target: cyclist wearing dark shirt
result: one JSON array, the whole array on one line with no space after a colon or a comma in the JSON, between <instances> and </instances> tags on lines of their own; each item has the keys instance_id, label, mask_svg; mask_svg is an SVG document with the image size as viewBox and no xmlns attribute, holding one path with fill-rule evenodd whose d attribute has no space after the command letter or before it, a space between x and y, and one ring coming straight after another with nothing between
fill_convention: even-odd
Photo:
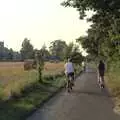
<instances>
[{"instance_id":1,"label":"cyclist wearing dark shirt","mask_svg":"<svg viewBox=\"0 0 120 120\"><path fill-rule=\"evenodd\" d=\"M105 65L101 59L98 66L98 82L101 88L104 88L104 75L105 69Z\"/></svg>"},{"instance_id":2,"label":"cyclist wearing dark shirt","mask_svg":"<svg viewBox=\"0 0 120 120\"><path fill-rule=\"evenodd\" d=\"M104 77L105 67L105 65L102 60L100 60L98 68L99 74L101 77Z\"/></svg>"}]
</instances>

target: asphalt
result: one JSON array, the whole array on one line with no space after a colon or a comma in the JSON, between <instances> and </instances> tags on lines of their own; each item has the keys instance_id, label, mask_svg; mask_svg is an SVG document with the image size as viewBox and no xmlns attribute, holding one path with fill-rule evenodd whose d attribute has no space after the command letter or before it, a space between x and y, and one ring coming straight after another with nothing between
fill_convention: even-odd
<instances>
[{"instance_id":1,"label":"asphalt","mask_svg":"<svg viewBox=\"0 0 120 120\"><path fill-rule=\"evenodd\" d=\"M88 68L90 69L86 72L81 74L82 75L78 77L75 83L75 85L72 92L70 93L66 93L68 92L64 89L59 93L55 96L41 108L34 113L34 114L30 116L27 120L120 120L120 115L114 112L114 104L108 91L106 90L108 89L101 90L98 85L97 82L97 75L95 70Z\"/></svg>"}]
</instances>

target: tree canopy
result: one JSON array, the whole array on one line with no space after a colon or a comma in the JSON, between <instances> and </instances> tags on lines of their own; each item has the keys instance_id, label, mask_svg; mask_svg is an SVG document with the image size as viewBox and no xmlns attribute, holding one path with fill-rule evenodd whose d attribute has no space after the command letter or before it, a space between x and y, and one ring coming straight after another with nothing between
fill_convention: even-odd
<instances>
[{"instance_id":1,"label":"tree canopy","mask_svg":"<svg viewBox=\"0 0 120 120\"><path fill-rule=\"evenodd\" d=\"M21 53L22 60L26 59L30 59L34 58L34 55L33 46L30 42L30 39L29 41L26 37L22 43L22 47L20 51Z\"/></svg>"},{"instance_id":2,"label":"tree canopy","mask_svg":"<svg viewBox=\"0 0 120 120\"><path fill-rule=\"evenodd\" d=\"M64 60L65 52L65 50L67 46L66 42L62 40L54 40L53 42L52 40L50 47L49 48L51 55L56 56L58 56L62 59L60 60Z\"/></svg>"},{"instance_id":3,"label":"tree canopy","mask_svg":"<svg viewBox=\"0 0 120 120\"><path fill-rule=\"evenodd\" d=\"M91 17L87 19L88 22L92 22L92 24L90 28L88 29L87 34L86 36L80 36L76 41L81 44L84 49L92 56L93 60L95 60L104 59L108 64L108 66L113 65L113 62L116 67L120 66L120 61L119 63L120 57L120 17L120 0L67 0L63 2L62 5L66 7L71 7L76 8L80 15L80 19L82 19L86 18L87 14L85 13L88 11L94 11L94 13Z\"/></svg>"}]
</instances>

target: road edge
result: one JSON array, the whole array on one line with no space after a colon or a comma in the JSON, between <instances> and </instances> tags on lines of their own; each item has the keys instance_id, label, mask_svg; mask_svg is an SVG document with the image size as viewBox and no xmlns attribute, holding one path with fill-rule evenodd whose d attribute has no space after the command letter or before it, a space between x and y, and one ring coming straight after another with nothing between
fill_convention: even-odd
<instances>
[{"instance_id":1,"label":"road edge","mask_svg":"<svg viewBox=\"0 0 120 120\"><path fill-rule=\"evenodd\" d=\"M21 120L26 120L28 118L39 109L43 106L46 104L44 103L46 103L51 99L57 95L57 94L61 92L64 87L65 89L65 84L66 86L65 82L63 85L50 95L39 104L32 110L27 114L21 117L23 119ZM75 80L76 79L80 76L82 75L83 71L79 71L81 72L79 74L75 76Z\"/></svg>"}]
</instances>

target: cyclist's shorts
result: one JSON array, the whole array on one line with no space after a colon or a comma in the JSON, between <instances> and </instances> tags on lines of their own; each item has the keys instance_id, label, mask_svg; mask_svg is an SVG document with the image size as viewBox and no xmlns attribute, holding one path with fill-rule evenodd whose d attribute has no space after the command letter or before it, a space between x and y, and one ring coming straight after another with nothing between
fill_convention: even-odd
<instances>
[{"instance_id":1,"label":"cyclist's shorts","mask_svg":"<svg viewBox=\"0 0 120 120\"><path fill-rule=\"evenodd\" d=\"M100 70L102 71L99 71L99 75L102 76L104 76L104 71Z\"/></svg>"},{"instance_id":2,"label":"cyclist's shorts","mask_svg":"<svg viewBox=\"0 0 120 120\"><path fill-rule=\"evenodd\" d=\"M74 72L70 72L72 73L67 73L67 77L71 76L73 79L74 81Z\"/></svg>"}]
</instances>

